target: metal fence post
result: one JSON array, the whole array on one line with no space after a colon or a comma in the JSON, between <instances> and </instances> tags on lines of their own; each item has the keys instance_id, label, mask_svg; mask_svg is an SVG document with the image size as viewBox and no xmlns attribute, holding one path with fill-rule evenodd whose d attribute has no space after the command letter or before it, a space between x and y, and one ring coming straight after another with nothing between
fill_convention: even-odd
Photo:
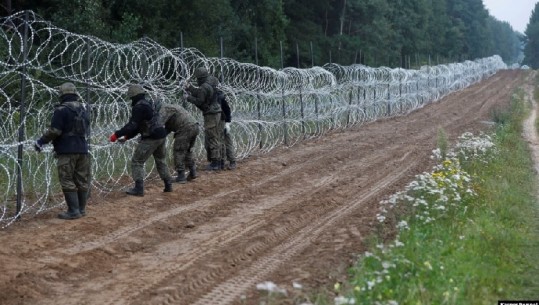
<instances>
[{"instance_id":1,"label":"metal fence post","mask_svg":"<svg viewBox=\"0 0 539 305\"><path fill-rule=\"evenodd\" d=\"M20 213L22 209L22 177L23 155L23 142L25 138L25 129L26 111L25 96L26 76L27 72L26 68L27 64L28 46L27 47L28 33L28 24L29 14L26 10L24 17L23 46L22 45L23 56L23 60L21 78L21 98L19 110L20 114L20 125L18 131L18 138L19 144L18 144L17 167L17 178L16 211L16 218L20 220Z\"/></svg>"},{"instance_id":2,"label":"metal fence post","mask_svg":"<svg viewBox=\"0 0 539 305\"><path fill-rule=\"evenodd\" d=\"M180 48L184 49L182 48L184 48L183 32L180 32Z\"/></svg>"},{"instance_id":3,"label":"metal fence post","mask_svg":"<svg viewBox=\"0 0 539 305\"><path fill-rule=\"evenodd\" d=\"M300 108L301 116L302 128L302 132L304 139L306 134L305 127L304 110L304 106L302 92L302 85L301 83L299 88ZM299 70L300 68L300 61L299 44L297 43L296 42L297 60L297 66Z\"/></svg>"},{"instance_id":4,"label":"metal fence post","mask_svg":"<svg viewBox=\"0 0 539 305\"><path fill-rule=\"evenodd\" d=\"M388 90L387 101L387 115L390 116L391 112L391 102L390 87L390 83L388 82L387 86Z\"/></svg>"},{"instance_id":5,"label":"metal fence post","mask_svg":"<svg viewBox=\"0 0 539 305\"><path fill-rule=\"evenodd\" d=\"M284 132L284 137L285 145L288 145L288 132L286 120L286 109L284 93L284 77L281 81L281 87L282 107L282 111L284 126L283 124ZM280 41L281 65L281 69L284 69L284 64L283 47L283 43L284 42Z\"/></svg>"},{"instance_id":6,"label":"metal fence post","mask_svg":"<svg viewBox=\"0 0 539 305\"><path fill-rule=\"evenodd\" d=\"M91 190L93 175L92 177L91 146L91 135L92 137L91 129L92 107L90 100L90 76L89 78L91 63L91 56L90 54L91 50L88 37L86 40L87 64L87 71L86 82L85 95L87 111L90 122L88 126L87 134L88 140L88 147L90 158L90 166L88 174L88 198L92 197L91 196Z\"/></svg>"}]
</instances>

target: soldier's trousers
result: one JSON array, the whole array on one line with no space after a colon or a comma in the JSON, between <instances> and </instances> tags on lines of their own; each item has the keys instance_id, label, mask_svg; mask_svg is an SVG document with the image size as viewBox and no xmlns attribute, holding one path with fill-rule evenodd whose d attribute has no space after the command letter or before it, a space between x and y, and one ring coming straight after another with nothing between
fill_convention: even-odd
<instances>
[{"instance_id":1,"label":"soldier's trousers","mask_svg":"<svg viewBox=\"0 0 539 305\"><path fill-rule=\"evenodd\" d=\"M236 156L234 144L233 139L230 133L225 132L224 128L225 122L226 121L220 121L222 122L223 134L222 141L221 160L223 161L227 160L230 162L235 162L236 160Z\"/></svg>"},{"instance_id":2,"label":"soldier's trousers","mask_svg":"<svg viewBox=\"0 0 539 305\"><path fill-rule=\"evenodd\" d=\"M88 191L90 171L90 154L62 154L57 156L57 169L60 183L63 192L67 192Z\"/></svg>"},{"instance_id":3,"label":"soldier's trousers","mask_svg":"<svg viewBox=\"0 0 539 305\"><path fill-rule=\"evenodd\" d=\"M176 171L185 171L185 166L189 167L194 165L194 161L193 148L195 144L197 137L199 133L199 127L198 123L197 123L182 131L174 134L174 142L173 146L174 156L174 162Z\"/></svg>"},{"instance_id":4,"label":"soldier's trousers","mask_svg":"<svg viewBox=\"0 0 539 305\"><path fill-rule=\"evenodd\" d=\"M162 180L171 181L172 179L166 163L166 138L161 139L142 139L136 147L132 159L132 177L134 181L142 181L145 175L144 170L144 163L153 155L157 171Z\"/></svg>"},{"instance_id":5,"label":"soldier's trousers","mask_svg":"<svg viewBox=\"0 0 539 305\"><path fill-rule=\"evenodd\" d=\"M209 161L221 161L221 140L223 131L220 127L220 112L215 114L208 114L204 115L204 119L205 147L207 152L207 156Z\"/></svg>"}]
</instances>

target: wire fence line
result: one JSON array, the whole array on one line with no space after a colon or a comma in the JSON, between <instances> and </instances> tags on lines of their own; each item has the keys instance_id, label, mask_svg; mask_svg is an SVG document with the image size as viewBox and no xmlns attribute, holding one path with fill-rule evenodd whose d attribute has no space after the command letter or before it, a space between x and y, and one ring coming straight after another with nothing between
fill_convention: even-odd
<instances>
[{"instance_id":1,"label":"wire fence line","mask_svg":"<svg viewBox=\"0 0 539 305\"><path fill-rule=\"evenodd\" d=\"M106 42L95 37L75 34L54 26L29 10L0 19L0 194L0 227L6 227L24 214L31 216L56 207L64 203L56 173L54 154L49 144L40 155L33 150L33 143L49 125L54 105L58 103L58 94L54 88L64 81L75 83L83 101L91 108L91 121L90 150L92 157L92 194L103 196L120 189L130 182L129 165L134 143L121 144L108 142L108 136L128 120L131 106L125 95L128 83L142 83L148 90L151 99L185 106L200 122L202 118L196 108L182 100L182 82L190 81L196 67L204 66L221 80L221 87L233 109L232 132L239 160L254 154L264 154L281 145L291 146L303 140L321 136L332 130L342 129L382 118L407 114L450 93L464 88L507 67L499 56L443 65L424 66L417 70L381 67L376 68L363 65L342 66L334 63L303 69L287 67L279 70L236 61L228 58L210 58L193 48L168 49L147 38L124 44ZM206 159L202 142L200 138L195 148L198 161ZM153 163L147 162L147 178L154 178Z\"/></svg>"}]
</instances>

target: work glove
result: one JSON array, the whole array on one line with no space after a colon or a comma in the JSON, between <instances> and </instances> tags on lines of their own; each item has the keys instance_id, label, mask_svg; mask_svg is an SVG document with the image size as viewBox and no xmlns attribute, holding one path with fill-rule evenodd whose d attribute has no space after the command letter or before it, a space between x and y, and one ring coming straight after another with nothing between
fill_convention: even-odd
<instances>
[{"instance_id":1,"label":"work glove","mask_svg":"<svg viewBox=\"0 0 539 305\"><path fill-rule=\"evenodd\" d=\"M182 88L185 90L187 90L190 86L189 82L188 81L184 81L182 84Z\"/></svg>"},{"instance_id":2,"label":"work glove","mask_svg":"<svg viewBox=\"0 0 539 305\"><path fill-rule=\"evenodd\" d=\"M230 122L226 122L225 124L224 131L225 133L229 133L230 131Z\"/></svg>"},{"instance_id":3,"label":"work glove","mask_svg":"<svg viewBox=\"0 0 539 305\"><path fill-rule=\"evenodd\" d=\"M117 135L114 133L109 137L110 142L114 142L113 143L117 141L118 139Z\"/></svg>"},{"instance_id":4,"label":"work glove","mask_svg":"<svg viewBox=\"0 0 539 305\"><path fill-rule=\"evenodd\" d=\"M123 136L119 138L118 137L118 142L123 144L124 143L128 140L128 137L127 136Z\"/></svg>"},{"instance_id":5,"label":"work glove","mask_svg":"<svg viewBox=\"0 0 539 305\"><path fill-rule=\"evenodd\" d=\"M37 152L41 152L42 151L42 147L44 143L43 142L41 139L38 139L34 144L34 148Z\"/></svg>"}]
</instances>

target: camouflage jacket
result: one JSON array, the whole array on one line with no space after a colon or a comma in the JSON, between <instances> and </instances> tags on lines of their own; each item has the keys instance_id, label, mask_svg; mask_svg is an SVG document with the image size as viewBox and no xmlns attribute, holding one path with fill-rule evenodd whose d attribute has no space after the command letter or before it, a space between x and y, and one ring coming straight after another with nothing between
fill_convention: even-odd
<instances>
[{"instance_id":1,"label":"camouflage jacket","mask_svg":"<svg viewBox=\"0 0 539 305\"><path fill-rule=\"evenodd\" d=\"M182 106L178 105L167 104L163 103L159 111L161 119L165 126L167 133L172 132L176 133L180 133L191 128L193 125L197 124L196 119L185 109Z\"/></svg>"}]
</instances>

